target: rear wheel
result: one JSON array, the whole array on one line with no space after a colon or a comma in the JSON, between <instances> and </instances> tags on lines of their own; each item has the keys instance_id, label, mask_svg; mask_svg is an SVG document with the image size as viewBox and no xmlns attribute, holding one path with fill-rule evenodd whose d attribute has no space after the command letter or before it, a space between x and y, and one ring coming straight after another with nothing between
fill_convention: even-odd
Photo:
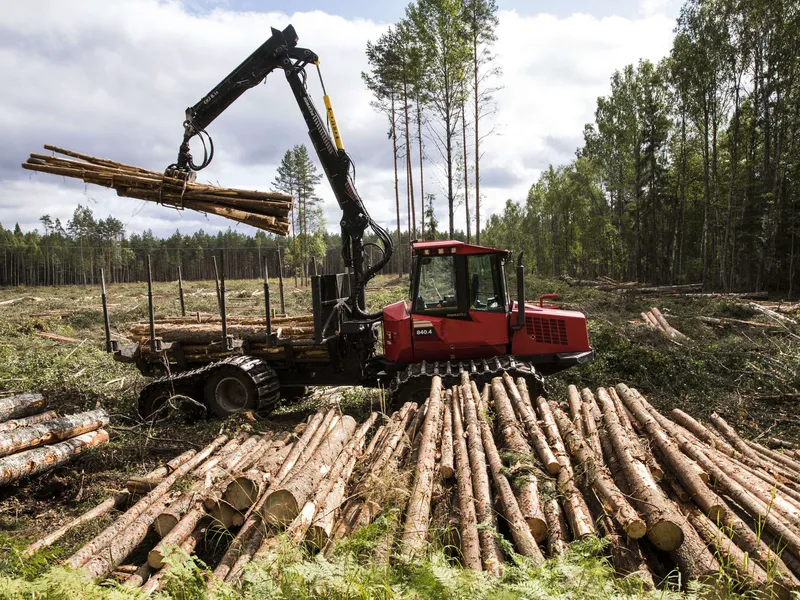
<instances>
[{"instance_id":1,"label":"rear wheel","mask_svg":"<svg viewBox=\"0 0 800 600\"><path fill-rule=\"evenodd\" d=\"M220 417L225 417L242 411L256 409L258 396L257 389L252 380L247 374L239 370L230 370L226 369L213 374L204 385L204 398L206 406L215 414Z\"/></svg>"}]
</instances>

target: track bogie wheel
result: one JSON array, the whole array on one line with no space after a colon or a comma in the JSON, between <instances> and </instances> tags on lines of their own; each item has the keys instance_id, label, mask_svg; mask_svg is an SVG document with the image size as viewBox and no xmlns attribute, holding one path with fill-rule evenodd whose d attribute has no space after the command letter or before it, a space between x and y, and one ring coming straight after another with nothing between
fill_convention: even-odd
<instances>
[{"instance_id":1,"label":"track bogie wheel","mask_svg":"<svg viewBox=\"0 0 800 600\"><path fill-rule=\"evenodd\" d=\"M234 367L220 369L210 375L205 383L203 391L204 401L209 410L217 416L223 418L242 411L256 409L258 405L258 390L252 379L240 369Z\"/></svg>"}]
</instances>

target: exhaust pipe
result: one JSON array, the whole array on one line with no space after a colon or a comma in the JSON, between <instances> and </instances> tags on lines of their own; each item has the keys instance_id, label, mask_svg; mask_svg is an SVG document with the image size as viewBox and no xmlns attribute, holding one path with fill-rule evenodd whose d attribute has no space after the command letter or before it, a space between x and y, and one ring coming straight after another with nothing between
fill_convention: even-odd
<instances>
[{"instance_id":1,"label":"exhaust pipe","mask_svg":"<svg viewBox=\"0 0 800 600\"><path fill-rule=\"evenodd\" d=\"M523 252L520 252L518 256L516 269L517 287L517 323L511 327L512 331L519 331L525 326L525 322L524 295L525 297L524 279Z\"/></svg>"}]
</instances>

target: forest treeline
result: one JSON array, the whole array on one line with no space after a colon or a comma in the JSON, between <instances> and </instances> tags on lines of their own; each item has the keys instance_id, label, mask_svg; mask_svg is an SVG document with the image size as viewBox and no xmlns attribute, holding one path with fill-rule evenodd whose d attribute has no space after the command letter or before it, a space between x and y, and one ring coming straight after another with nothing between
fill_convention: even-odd
<instances>
[{"instance_id":1,"label":"forest treeline","mask_svg":"<svg viewBox=\"0 0 800 600\"><path fill-rule=\"evenodd\" d=\"M142 233L126 233L122 222L112 216L97 220L90 208L79 205L66 225L48 215L41 217L42 229L23 232L18 225L11 229L0 227L0 285L66 285L75 284L98 285L102 268L107 283L146 281L149 256L153 280L172 281L178 279L178 269L185 280L209 280L215 278L215 259L219 270L223 266L219 261L224 257L224 275L232 279L263 278L265 265L272 277L276 277L280 267L284 276L299 282L316 267L318 273L342 272L345 268L340 253L341 245L340 236L318 228L312 233L285 238L259 231L252 236L230 228L213 234L201 230L189 235L176 230L170 237L157 237L149 230ZM399 261L392 265L396 273L407 269L408 238L404 236L400 243Z\"/></svg>"},{"instance_id":2,"label":"forest treeline","mask_svg":"<svg viewBox=\"0 0 800 600\"><path fill-rule=\"evenodd\" d=\"M800 273L800 84L800 4L795 0L690 0L682 6L671 54L656 65L644 60L614 73L609 94L598 99L594 122L585 126L584 143L571 164L547 169L531 188L525 203L508 202L502 212L491 216L486 226L484 242L524 251L539 273L584 277L609 276L617 279L664 283L703 282L706 288L729 290L794 290Z\"/></svg>"}]
</instances>

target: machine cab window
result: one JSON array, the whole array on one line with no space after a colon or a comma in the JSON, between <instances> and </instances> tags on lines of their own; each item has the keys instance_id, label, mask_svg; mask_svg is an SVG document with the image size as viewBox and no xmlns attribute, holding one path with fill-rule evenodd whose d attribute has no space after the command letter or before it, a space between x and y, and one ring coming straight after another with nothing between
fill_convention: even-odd
<instances>
[{"instance_id":1,"label":"machine cab window","mask_svg":"<svg viewBox=\"0 0 800 600\"><path fill-rule=\"evenodd\" d=\"M501 256L497 254L479 254L467 256L467 261L469 300L469 309L482 311L503 312L507 311L507 305L504 281L501 262Z\"/></svg>"},{"instance_id":2,"label":"machine cab window","mask_svg":"<svg viewBox=\"0 0 800 600\"><path fill-rule=\"evenodd\" d=\"M414 313L426 313L445 314L459 311L459 306L457 289L456 260L456 255L418 256L418 282L414 302Z\"/></svg>"}]
</instances>

